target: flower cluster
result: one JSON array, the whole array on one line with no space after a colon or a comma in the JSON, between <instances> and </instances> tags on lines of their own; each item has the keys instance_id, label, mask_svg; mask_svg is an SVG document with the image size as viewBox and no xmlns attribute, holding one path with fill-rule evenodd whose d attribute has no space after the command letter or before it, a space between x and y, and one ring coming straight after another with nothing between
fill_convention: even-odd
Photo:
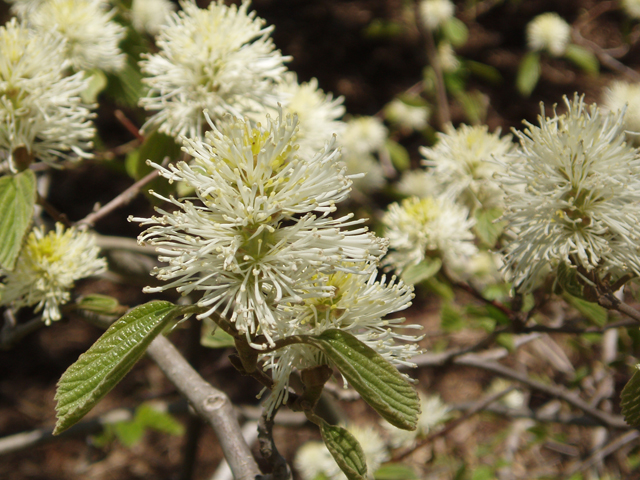
<instances>
[{"instance_id":1,"label":"flower cluster","mask_svg":"<svg viewBox=\"0 0 640 480\"><path fill-rule=\"evenodd\" d=\"M172 13L176 10L176 5L169 0L133 0L131 7L131 21L134 28L140 32L145 32L151 35L156 35Z\"/></svg>"},{"instance_id":2,"label":"flower cluster","mask_svg":"<svg viewBox=\"0 0 640 480\"><path fill-rule=\"evenodd\" d=\"M441 26L455 14L455 7L450 0L422 0L419 5L420 17L426 29L435 30Z\"/></svg>"},{"instance_id":3,"label":"flower cluster","mask_svg":"<svg viewBox=\"0 0 640 480\"><path fill-rule=\"evenodd\" d=\"M528 47L533 51L547 50L552 56L563 56L570 41L571 27L559 14L552 12L547 12L536 17L528 24L526 30Z\"/></svg>"},{"instance_id":4,"label":"flower cluster","mask_svg":"<svg viewBox=\"0 0 640 480\"><path fill-rule=\"evenodd\" d=\"M390 205L388 211L383 218L385 229L384 235L388 238L391 251L385 259L385 263L400 272L413 265L417 265L428 257L442 258L449 266L457 266L464 263L478 251L473 242L474 236L470 230L474 223L469 218L469 213L466 208L443 196L433 197L429 196L424 198L412 197L404 200L401 204L395 203Z\"/></svg>"},{"instance_id":5,"label":"flower cluster","mask_svg":"<svg viewBox=\"0 0 640 480\"><path fill-rule=\"evenodd\" d=\"M72 159L91 156L85 151L92 146L91 139L94 134L89 106L83 104L80 95L88 83L81 72L71 76L65 76L64 71L70 65L64 58L65 41L61 38L42 32L32 32L13 18L6 26L0 28L0 136L0 159L6 161L11 170L16 171L15 158L17 154L21 162L37 159L53 164L59 159Z\"/></svg>"},{"instance_id":6,"label":"flower cluster","mask_svg":"<svg viewBox=\"0 0 640 480\"><path fill-rule=\"evenodd\" d=\"M373 270L367 275L339 270L321 281L333 289L333 295L329 297L318 297L305 300L302 304L289 305L283 306L283 318L291 318L281 334L282 337L293 335L319 335L329 329L338 329L349 332L394 365L415 366L408 360L419 353L419 347L414 342L420 338L402 333L403 329L421 329L419 325L402 325L404 318L382 319L391 313L403 310L410 307L414 289L393 277L387 284L385 276L377 281L377 272L369 266L365 266L364 271ZM302 344L295 344L264 355L265 369L271 370L274 383L273 392L264 406L268 410L287 401L289 376L294 367L299 370L325 364L324 356L318 349ZM353 265L344 264L345 270Z\"/></svg>"},{"instance_id":7,"label":"flower cluster","mask_svg":"<svg viewBox=\"0 0 640 480\"><path fill-rule=\"evenodd\" d=\"M239 6L225 6L222 1L212 2L206 10L199 9L194 1L186 0L182 3L182 10L171 15L157 37L158 54L149 55L141 64L149 90L147 96L141 99L141 105L147 110L157 112L144 124L145 129L158 128L160 132L173 136L181 135L202 138L206 124L203 111L207 110L216 122L226 113L239 117L252 113L264 111L265 106L275 107L280 98L275 88L285 70L284 61L289 60L277 52L269 35L274 27L264 27L264 20L256 17L255 12L248 13L249 2L245 1Z\"/></svg>"},{"instance_id":8,"label":"flower cluster","mask_svg":"<svg viewBox=\"0 0 640 480\"><path fill-rule=\"evenodd\" d=\"M210 120L211 131L206 133L206 142L198 139L185 140L185 149L194 159L192 165L182 162L167 169L156 166L169 181L182 181L194 188L197 198L190 200L166 199L180 209L171 213L161 210L162 217L135 219L151 227L140 236L140 241L156 245L169 265L156 270L155 274L162 280L172 280L169 284L147 291L155 291L175 287L185 294L198 290L204 293L198 304L208 308L202 317L218 312L228 317L255 348L265 348L252 342L255 336L262 333L270 344L286 322L280 311L280 305L300 303L310 298L331 296L335 289L319 281L319 277L337 270L359 271L366 262L375 261L387 249L384 241L367 232L366 228L344 229L362 222L352 220L352 215L334 219L329 216L336 209L335 204L348 196L351 184L338 160L338 152L328 146L313 156L298 156L294 138L297 132L297 117L280 114L276 119L267 118L267 125L254 128L248 120L225 118L218 129ZM352 262L355 267L345 267L345 262Z\"/></svg>"},{"instance_id":9,"label":"flower cluster","mask_svg":"<svg viewBox=\"0 0 640 480\"><path fill-rule=\"evenodd\" d=\"M479 207L488 208L502 205L502 190L492 177L502 168L500 163L512 152L514 147L510 136L500 137L500 131L490 134L487 126L471 126L463 125L456 129L448 127L445 133L438 134L439 139L436 145L430 148L422 147L421 152L425 159L424 165L431 167L428 171L433 177L432 181L444 195L453 199L473 210Z\"/></svg>"},{"instance_id":10,"label":"flower cluster","mask_svg":"<svg viewBox=\"0 0 640 480\"><path fill-rule=\"evenodd\" d=\"M71 66L77 71L83 70L100 69L108 71L116 71L122 69L125 63L125 57L118 45L125 35L125 28L112 20L116 10L108 10L108 4L100 0L47 0L22 9L18 9L18 13L23 12L21 16L31 29L42 32L46 32L65 40L65 57L71 62Z\"/></svg>"},{"instance_id":11,"label":"flower cluster","mask_svg":"<svg viewBox=\"0 0 640 480\"><path fill-rule=\"evenodd\" d=\"M387 138L388 132L382 121L375 117L365 116L351 119L347 122L339 142L343 150L343 159L349 173L354 175L354 185L356 189L366 193L377 189L383 186L385 182L381 166L375 155L384 149L384 145Z\"/></svg>"},{"instance_id":12,"label":"flower cluster","mask_svg":"<svg viewBox=\"0 0 640 480\"><path fill-rule=\"evenodd\" d=\"M72 228L65 230L62 224L57 223L55 231L45 232L44 228L35 228L28 236L19 256L14 270L10 272L0 272L5 277L0 286L0 304L17 309L27 306L35 306L35 312L42 311L42 318L47 325L61 318L59 306L69 302L70 292L76 280L102 273L107 269L105 259L98 258L99 250L92 235Z\"/></svg>"},{"instance_id":13,"label":"flower cluster","mask_svg":"<svg viewBox=\"0 0 640 480\"><path fill-rule=\"evenodd\" d=\"M621 81L614 81L604 90L604 99L602 109L610 112L625 111L623 123L626 132L627 140L631 143L640 144L640 84Z\"/></svg>"},{"instance_id":14,"label":"flower cluster","mask_svg":"<svg viewBox=\"0 0 640 480\"><path fill-rule=\"evenodd\" d=\"M504 218L508 223L509 242L505 247L505 262L512 276L515 287L522 291L531 291L536 285L537 279L548 270L557 268L561 263L584 277L584 271L600 278L610 274L614 279L628 273L640 274L640 160L639 152L625 142L622 112L602 114L596 106L587 107L577 93L572 101L565 99L568 111L564 114L546 118L542 109L538 127L528 123L525 131L517 133L521 144L521 152L505 165L506 171L498 177L506 193Z\"/></svg>"}]
</instances>

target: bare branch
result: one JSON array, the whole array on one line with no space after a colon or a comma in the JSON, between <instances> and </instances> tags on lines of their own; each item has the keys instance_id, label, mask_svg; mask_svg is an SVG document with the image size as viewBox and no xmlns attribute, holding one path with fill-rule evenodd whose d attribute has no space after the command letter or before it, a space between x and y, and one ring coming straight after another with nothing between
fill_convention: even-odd
<instances>
[{"instance_id":1,"label":"bare branch","mask_svg":"<svg viewBox=\"0 0 640 480\"><path fill-rule=\"evenodd\" d=\"M131 202L144 186L159 175L159 170L154 170L121 193L112 200L100 208L96 211L91 213L76 223L78 226L83 225L92 226L100 219L117 209Z\"/></svg>"},{"instance_id":2,"label":"bare branch","mask_svg":"<svg viewBox=\"0 0 640 480\"><path fill-rule=\"evenodd\" d=\"M234 413L233 407L228 397L223 392L216 389L202 378L189 364L174 346L163 336L159 336L152 342L147 351L151 357L175 386L189 401L201 417L205 419L213 428L219 441L225 457L231 468L237 480L253 480L260 472L249 447L243 438L241 428Z\"/></svg>"}]
</instances>

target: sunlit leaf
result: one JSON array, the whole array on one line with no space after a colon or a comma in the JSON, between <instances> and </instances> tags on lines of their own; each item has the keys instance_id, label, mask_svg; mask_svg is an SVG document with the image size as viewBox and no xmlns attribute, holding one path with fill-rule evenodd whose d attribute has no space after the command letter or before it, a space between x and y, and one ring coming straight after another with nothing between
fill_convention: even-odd
<instances>
[{"instance_id":1,"label":"sunlit leaf","mask_svg":"<svg viewBox=\"0 0 640 480\"><path fill-rule=\"evenodd\" d=\"M310 343L321 349L339 370L349 383L362 397L369 404L385 419L393 425L406 430L415 430L420 411L420 404L416 390L405 376L400 374L397 369L375 351L347 332L335 329L331 329L318 336L310 337Z\"/></svg>"},{"instance_id":2,"label":"sunlit leaf","mask_svg":"<svg viewBox=\"0 0 640 480\"><path fill-rule=\"evenodd\" d=\"M321 434L327 448L336 462L349 480L365 480L367 471L365 456L361 446L352 434L342 427L330 425L322 419L320 427Z\"/></svg>"},{"instance_id":3,"label":"sunlit leaf","mask_svg":"<svg viewBox=\"0 0 640 480\"><path fill-rule=\"evenodd\" d=\"M537 84L541 73L540 58L538 52L528 52L523 58L520 64L516 80L516 87L521 94L526 97L530 96L530 95Z\"/></svg>"},{"instance_id":4,"label":"sunlit leaf","mask_svg":"<svg viewBox=\"0 0 640 480\"><path fill-rule=\"evenodd\" d=\"M25 236L31 223L36 197L36 181L35 174L29 169L15 175L8 175L0 177L0 225L0 267L8 272L13 270Z\"/></svg>"},{"instance_id":5,"label":"sunlit leaf","mask_svg":"<svg viewBox=\"0 0 640 480\"><path fill-rule=\"evenodd\" d=\"M134 308L116 322L73 364L68 368L59 380L55 398L57 402L56 408L58 420L53 434L62 432L77 422L97 404L125 375L144 354L148 346L155 337L159 335L176 316L181 314L184 307L177 307L168 301L152 301Z\"/></svg>"}]
</instances>

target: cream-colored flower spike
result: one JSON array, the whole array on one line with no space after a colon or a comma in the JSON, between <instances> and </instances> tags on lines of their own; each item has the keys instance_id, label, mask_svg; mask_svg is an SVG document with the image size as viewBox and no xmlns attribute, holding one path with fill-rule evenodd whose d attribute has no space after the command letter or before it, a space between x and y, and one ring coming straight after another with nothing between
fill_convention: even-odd
<instances>
[{"instance_id":1,"label":"cream-colored flower spike","mask_svg":"<svg viewBox=\"0 0 640 480\"><path fill-rule=\"evenodd\" d=\"M14 156L20 161L40 160L53 165L60 159L74 159L92 156L86 151L92 147L91 140L94 133L89 106L82 103L80 93L86 89L88 82L81 73L65 77L65 71L70 65L63 55L65 43L63 39L46 33L32 32L13 18L7 25L0 28L0 162L7 162L10 170L17 171ZM18 167L25 168L25 164Z\"/></svg>"},{"instance_id":2,"label":"cream-colored flower spike","mask_svg":"<svg viewBox=\"0 0 640 480\"><path fill-rule=\"evenodd\" d=\"M400 203L391 204L382 221L385 226L385 235L389 240L390 252L384 260L386 264L400 273L409 267L418 264L428 257L438 257L451 267L456 268L468 261L478 251L473 242L474 236L470 229L474 222L468 218L469 210L444 196L434 197L429 196L423 198L411 197Z\"/></svg>"},{"instance_id":3,"label":"cream-colored flower spike","mask_svg":"<svg viewBox=\"0 0 640 480\"><path fill-rule=\"evenodd\" d=\"M610 274L613 280L629 273L637 276L640 272L640 153L624 141L623 112L602 114L596 105L586 106L577 93L571 101L565 97L567 112L550 118L544 117L544 107L537 127L529 123L523 132L517 132L521 145L521 151L505 164L506 172L496 177L506 192L504 220L508 221L507 234L511 239L505 246L505 260L516 288L522 291L532 291L541 275L562 263L575 271L578 267L599 277Z\"/></svg>"},{"instance_id":4,"label":"cream-colored flower spike","mask_svg":"<svg viewBox=\"0 0 640 480\"><path fill-rule=\"evenodd\" d=\"M126 58L119 48L119 42L125 37L125 28L112 20L116 10L108 10L108 4L100 0L49 0L41 3L31 11L25 15L25 20L31 28L58 35L65 40L65 56L70 60L71 64L76 71L83 70L100 69L108 71L118 71L124 67Z\"/></svg>"},{"instance_id":5,"label":"cream-colored flower spike","mask_svg":"<svg viewBox=\"0 0 640 480\"><path fill-rule=\"evenodd\" d=\"M256 17L255 12L248 13L249 1L244 1L240 7L223 5L222 1L212 2L207 9L199 9L193 1L187 0L181 3L183 10L172 15L157 37L158 53L149 56L140 64L146 76L145 82L150 88L148 95L141 99L141 106L155 113L142 128L146 129L159 128L160 132L176 137L180 135L196 138L202 138L206 124L203 111L208 110L212 119L216 122L226 113L242 118L246 114L264 111L265 106L276 107L279 98L276 92L276 85L285 71L283 62L289 59L276 50L269 35L274 27L264 27L264 20Z\"/></svg>"},{"instance_id":6,"label":"cream-colored flower spike","mask_svg":"<svg viewBox=\"0 0 640 480\"><path fill-rule=\"evenodd\" d=\"M176 5L169 0L133 0L131 8L131 19L133 27L140 32L145 32L151 35L156 35L167 22L170 16L176 9Z\"/></svg>"},{"instance_id":7,"label":"cream-colored flower spike","mask_svg":"<svg viewBox=\"0 0 640 480\"><path fill-rule=\"evenodd\" d=\"M318 277L318 282L331 287L334 293L330 297L306 299L302 304L281 305L283 317L291 319L278 333L283 338L293 335L320 335L329 329L338 329L349 332L395 366L416 366L409 360L421 351L415 342L421 338L409 334L408 330L423 329L418 325L403 325L404 318L384 318L389 314L409 308L413 295L413 287L392 277L387 284L385 275L378 279L376 265L370 264L360 269L368 274L338 271L325 277ZM282 403L287 403L289 378L294 368L299 370L326 364L326 358L317 348L298 343L261 356L266 370L270 370L274 381L274 387L264 406L270 412ZM354 266L346 264L345 269Z\"/></svg>"},{"instance_id":8,"label":"cream-colored flower spike","mask_svg":"<svg viewBox=\"0 0 640 480\"><path fill-rule=\"evenodd\" d=\"M293 141L297 128L297 117L280 115L263 127L252 128L250 121L226 117L218 128L211 122L206 142L197 139L185 140L185 150L194 157L192 164L181 162L166 169L156 165L162 176L172 181L181 181L195 189L196 199L165 199L178 209L171 212L159 209L160 217L132 219L150 227L139 236L139 241L156 246L162 260L170 264L153 272L158 278L170 282L163 286L145 289L150 292L176 287L183 294L202 292L198 305L208 308L201 318L218 312L227 317L255 348L265 348L252 340L261 333L269 344L289 319L282 317L278 309L280 304L299 303L309 298L333 295L333 288L318 282L318 277L339 269L359 272L367 261L376 261L386 250L386 242L367 232L367 228L345 229L362 222L352 220L352 214L335 220L329 216L336 209L335 204L348 196L351 185L339 160L339 153L328 146L313 156L298 156ZM354 267L344 268L343 262L352 262Z\"/></svg>"},{"instance_id":9,"label":"cream-colored flower spike","mask_svg":"<svg viewBox=\"0 0 640 480\"><path fill-rule=\"evenodd\" d=\"M438 133L438 141L432 148L422 147L420 151L425 158L424 165L429 166L428 173L433 176L432 181L443 194L463 204L472 211L479 207L489 208L502 206L503 193L493 178L494 174L503 168L500 162L504 163L505 157L513 151L515 146L512 142L510 135L500 138L500 132L488 133L488 126L472 126L462 125L456 129L448 126L445 133Z\"/></svg>"},{"instance_id":10,"label":"cream-colored flower spike","mask_svg":"<svg viewBox=\"0 0 640 480\"><path fill-rule=\"evenodd\" d=\"M552 12L547 12L536 17L528 24L526 29L528 46L531 50L536 51L545 50L554 56L563 56L570 41L571 31L571 27L565 20L556 13Z\"/></svg>"},{"instance_id":11,"label":"cream-colored flower spike","mask_svg":"<svg viewBox=\"0 0 640 480\"><path fill-rule=\"evenodd\" d=\"M107 265L104 259L98 258L99 250L92 235L74 228L65 229L62 224L58 223L55 230L45 234L44 228L34 228L27 238L12 272L1 272L5 277L0 287L0 304L18 309L27 306L35 306L36 313L42 311L42 318L47 325L61 318L60 306L68 302L70 298L70 291L77 280L104 272Z\"/></svg>"}]
</instances>

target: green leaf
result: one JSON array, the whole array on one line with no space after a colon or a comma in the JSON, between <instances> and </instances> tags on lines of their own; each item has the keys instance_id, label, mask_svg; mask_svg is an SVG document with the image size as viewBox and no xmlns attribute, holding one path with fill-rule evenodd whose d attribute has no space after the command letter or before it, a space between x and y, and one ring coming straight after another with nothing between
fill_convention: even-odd
<instances>
[{"instance_id":1,"label":"green leaf","mask_svg":"<svg viewBox=\"0 0 640 480\"><path fill-rule=\"evenodd\" d=\"M95 69L85 73L86 76L90 76L87 88L81 93L82 102L89 104L95 104L99 95L107 86L107 78L103 71L98 69Z\"/></svg>"},{"instance_id":2,"label":"green leaf","mask_svg":"<svg viewBox=\"0 0 640 480\"><path fill-rule=\"evenodd\" d=\"M124 164L127 172L133 179L138 180L152 171L153 167L147 165L147 160L151 160L153 163L162 164L166 156L171 160L176 160L181 151L181 147L176 142L173 137L154 131L148 135L140 148L128 154Z\"/></svg>"},{"instance_id":3,"label":"green leaf","mask_svg":"<svg viewBox=\"0 0 640 480\"><path fill-rule=\"evenodd\" d=\"M420 412L420 402L416 391L407 378L400 374L398 370L376 352L349 333L335 329L331 329L318 336L310 337L309 343L323 351L339 370L353 388L361 395L363 399L385 419L394 426L408 430L415 430Z\"/></svg>"},{"instance_id":4,"label":"green leaf","mask_svg":"<svg viewBox=\"0 0 640 480\"><path fill-rule=\"evenodd\" d=\"M568 44L564 57L586 73L593 75L597 75L599 72L599 63L597 57L590 51L584 48L574 44Z\"/></svg>"},{"instance_id":5,"label":"green leaf","mask_svg":"<svg viewBox=\"0 0 640 480\"><path fill-rule=\"evenodd\" d=\"M327 448L336 462L349 480L365 480L367 469L365 457L362 448L354 436L344 428L331 425L322 419L320 426L320 432Z\"/></svg>"},{"instance_id":6,"label":"green leaf","mask_svg":"<svg viewBox=\"0 0 640 480\"><path fill-rule=\"evenodd\" d=\"M469 32L464 22L455 17L451 17L441 25L441 31L444 37L455 47L462 47L467 41Z\"/></svg>"},{"instance_id":7,"label":"green leaf","mask_svg":"<svg viewBox=\"0 0 640 480\"><path fill-rule=\"evenodd\" d=\"M125 446L130 447L139 442L147 429L152 429L160 432L178 436L184 434L184 426L179 422L169 413L156 409L151 405L146 403L141 405L137 408L133 419L129 421L124 421L118 422L113 425L114 431L119 441Z\"/></svg>"},{"instance_id":8,"label":"green leaf","mask_svg":"<svg viewBox=\"0 0 640 480\"><path fill-rule=\"evenodd\" d=\"M403 271L402 275L402 279L406 284L414 285L430 278L438 272L442 265L442 261L437 258L430 259L426 257L423 261L415 265L410 266Z\"/></svg>"},{"instance_id":9,"label":"green leaf","mask_svg":"<svg viewBox=\"0 0 640 480\"><path fill-rule=\"evenodd\" d=\"M538 52L528 52L523 58L520 64L516 80L516 86L518 90L523 96L528 97L532 92L538 82L541 73L540 58Z\"/></svg>"},{"instance_id":10,"label":"green leaf","mask_svg":"<svg viewBox=\"0 0 640 480\"><path fill-rule=\"evenodd\" d=\"M640 364L635 366L636 370L629 381L624 388L621 394L621 412L624 417L626 422L633 427L640 427Z\"/></svg>"},{"instance_id":11,"label":"green leaf","mask_svg":"<svg viewBox=\"0 0 640 480\"><path fill-rule=\"evenodd\" d=\"M596 303L589 302L571 295L566 292L564 292L562 296L565 301L598 326L602 327L607 323L608 315L606 309Z\"/></svg>"},{"instance_id":12,"label":"green leaf","mask_svg":"<svg viewBox=\"0 0 640 480\"><path fill-rule=\"evenodd\" d=\"M491 480L495 479L495 473L493 468L489 466L485 465L481 465L476 467L472 475L471 480Z\"/></svg>"},{"instance_id":13,"label":"green leaf","mask_svg":"<svg viewBox=\"0 0 640 480\"><path fill-rule=\"evenodd\" d=\"M188 312L187 307L178 307L168 301L152 301L134 308L116 322L73 364L67 369L60 379L55 397L57 404L56 408L58 420L53 435L58 434L76 423L98 403L126 374L143 355L151 341L163 331L171 321L180 315Z\"/></svg>"},{"instance_id":14,"label":"green leaf","mask_svg":"<svg viewBox=\"0 0 640 480\"><path fill-rule=\"evenodd\" d=\"M389 154L391 160L394 166L397 170L401 172L407 170L410 166L410 158L408 153L405 147L398 143L392 140L385 140L385 147Z\"/></svg>"},{"instance_id":15,"label":"green leaf","mask_svg":"<svg viewBox=\"0 0 640 480\"><path fill-rule=\"evenodd\" d=\"M144 88L142 81L143 76L136 61L130 56L123 69L113 73L106 73L107 83L105 93L111 97L118 105L130 107L136 107L141 96L143 96Z\"/></svg>"},{"instance_id":16,"label":"green leaf","mask_svg":"<svg viewBox=\"0 0 640 480\"><path fill-rule=\"evenodd\" d=\"M502 215L502 209L498 208L492 208L488 209L477 209L474 215L476 223L473 229L480 240L489 247L494 247L498 239L504 230L505 222L499 222L495 221Z\"/></svg>"},{"instance_id":17,"label":"green leaf","mask_svg":"<svg viewBox=\"0 0 640 480\"><path fill-rule=\"evenodd\" d=\"M82 297L77 301L76 306L79 309L90 311L95 313L108 315L119 312L122 307L119 303L117 299L106 295L96 294L91 294Z\"/></svg>"},{"instance_id":18,"label":"green leaf","mask_svg":"<svg viewBox=\"0 0 640 480\"><path fill-rule=\"evenodd\" d=\"M471 60L464 60L464 64L469 71L474 75L488 82L493 85L497 85L501 84L503 80L502 76L499 71L495 68L489 65Z\"/></svg>"},{"instance_id":19,"label":"green leaf","mask_svg":"<svg viewBox=\"0 0 640 480\"><path fill-rule=\"evenodd\" d=\"M35 174L29 169L15 175L8 175L0 177L0 217L0 268L9 271L13 271L25 236L31 223L36 199L36 181Z\"/></svg>"},{"instance_id":20,"label":"green leaf","mask_svg":"<svg viewBox=\"0 0 640 480\"><path fill-rule=\"evenodd\" d=\"M426 287L442 298L450 301L454 299L455 295L452 288L446 283L441 281L435 276L434 276L426 280L425 285Z\"/></svg>"},{"instance_id":21,"label":"green leaf","mask_svg":"<svg viewBox=\"0 0 640 480\"><path fill-rule=\"evenodd\" d=\"M487 96L476 90L468 92L466 91L459 91L454 94L456 99L462 107L470 123L476 125L484 122L486 118L488 101Z\"/></svg>"},{"instance_id":22,"label":"green leaf","mask_svg":"<svg viewBox=\"0 0 640 480\"><path fill-rule=\"evenodd\" d=\"M462 330L466 325L462 315L459 309L452 304L448 302L443 302L440 313L441 319L441 326L445 332L452 332Z\"/></svg>"},{"instance_id":23,"label":"green leaf","mask_svg":"<svg viewBox=\"0 0 640 480\"><path fill-rule=\"evenodd\" d=\"M222 348L235 347L235 342L233 336L225 332L221 328L217 328L216 324L209 318L202 319L202 327L200 341L202 346L215 349Z\"/></svg>"},{"instance_id":24,"label":"green leaf","mask_svg":"<svg viewBox=\"0 0 640 480\"><path fill-rule=\"evenodd\" d=\"M387 463L379 468L374 474L375 480L418 480L418 477L415 472L410 466L399 463Z\"/></svg>"}]
</instances>

